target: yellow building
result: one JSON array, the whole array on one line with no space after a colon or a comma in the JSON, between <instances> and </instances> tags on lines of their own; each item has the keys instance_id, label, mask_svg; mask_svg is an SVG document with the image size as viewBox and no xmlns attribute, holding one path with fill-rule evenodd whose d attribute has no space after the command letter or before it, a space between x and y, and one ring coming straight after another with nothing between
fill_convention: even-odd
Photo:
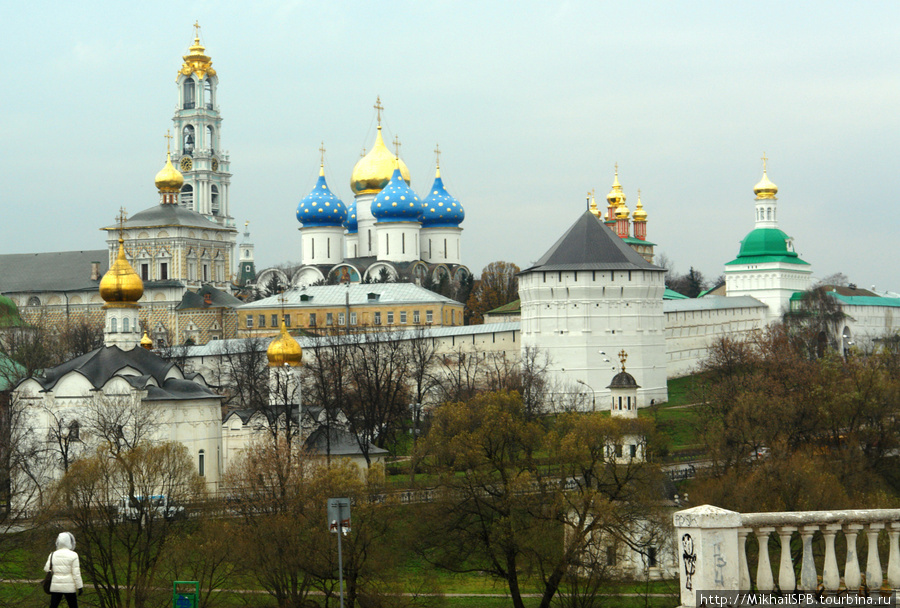
<instances>
[{"instance_id":1,"label":"yellow building","mask_svg":"<svg viewBox=\"0 0 900 608\"><path fill-rule=\"evenodd\" d=\"M286 291L282 294L246 304L238 308L238 337L278 335L282 314L287 328L319 331L340 328L378 328L402 330L417 326L454 326L463 324L463 304L411 283L380 283L376 284L350 284L308 287Z\"/></svg>"}]
</instances>

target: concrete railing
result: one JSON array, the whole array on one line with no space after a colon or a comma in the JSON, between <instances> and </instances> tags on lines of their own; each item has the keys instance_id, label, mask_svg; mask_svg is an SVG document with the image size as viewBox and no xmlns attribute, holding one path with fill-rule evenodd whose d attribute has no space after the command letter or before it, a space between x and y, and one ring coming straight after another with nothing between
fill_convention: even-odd
<instances>
[{"instance_id":1,"label":"concrete railing","mask_svg":"<svg viewBox=\"0 0 900 608\"><path fill-rule=\"evenodd\" d=\"M674 513L681 591L682 606L697 606L697 591L801 591L835 593L846 590L855 594L861 589L871 592L900 588L900 509L764 513L743 514L706 505ZM799 580L791 550L791 539L799 536L801 548ZM755 565L748 557L747 539L752 534L757 540L759 548ZM860 535L866 538L866 565L861 569L857 546ZM886 568L879 552L879 535L887 536L887 561ZM837 555L835 540L843 535L844 555ZM774 533L776 540L775 556L770 555L770 539ZM771 565L778 563L777 580ZM817 571L816 554L822 567ZM839 556L844 565L839 568ZM751 580L751 568L756 574Z\"/></svg>"}]
</instances>

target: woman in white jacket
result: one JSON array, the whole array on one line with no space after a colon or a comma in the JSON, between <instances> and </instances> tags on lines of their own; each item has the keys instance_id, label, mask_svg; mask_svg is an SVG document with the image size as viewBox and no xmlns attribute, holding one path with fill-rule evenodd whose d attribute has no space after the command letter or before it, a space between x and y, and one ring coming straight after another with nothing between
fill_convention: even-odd
<instances>
[{"instance_id":1,"label":"woman in white jacket","mask_svg":"<svg viewBox=\"0 0 900 608\"><path fill-rule=\"evenodd\" d=\"M79 557L75 551L75 536L68 532L61 532L56 539L57 550L51 553L44 568L44 572L50 572L52 567L52 578L50 588L51 595L50 608L57 608L63 596L65 596L69 608L77 608L77 600L76 591L79 596L83 591L83 584L80 571Z\"/></svg>"}]
</instances>

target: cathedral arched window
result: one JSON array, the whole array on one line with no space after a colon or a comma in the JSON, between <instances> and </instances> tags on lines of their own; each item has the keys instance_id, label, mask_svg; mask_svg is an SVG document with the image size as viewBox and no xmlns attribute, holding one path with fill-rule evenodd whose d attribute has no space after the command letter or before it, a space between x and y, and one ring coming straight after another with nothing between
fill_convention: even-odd
<instances>
[{"instance_id":1,"label":"cathedral arched window","mask_svg":"<svg viewBox=\"0 0 900 608\"><path fill-rule=\"evenodd\" d=\"M130 318L127 317L123 318L123 333L129 333L130 329L129 324L129 319Z\"/></svg>"},{"instance_id":2,"label":"cathedral arched window","mask_svg":"<svg viewBox=\"0 0 900 608\"><path fill-rule=\"evenodd\" d=\"M210 150L210 154L214 154L216 146L215 137L215 131L213 126L209 125L207 127L207 145Z\"/></svg>"},{"instance_id":3,"label":"cathedral arched window","mask_svg":"<svg viewBox=\"0 0 900 608\"><path fill-rule=\"evenodd\" d=\"M30 306L39 306L41 305L41 301L39 297L35 296L32 296L28 298L27 305Z\"/></svg>"},{"instance_id":4,"label":"cathedral arched window","mask_svg":"<svg viewBox=\"0 0 900 608\"><path fill-rule=\"evenodd\" d=\"M117 333L118 329L117 323L117 319L114 317L110 319L110 332L113 333Z\"/></svg>"},{"instance_id":5,"label":"cathedral arched window","mask_svg":"<svg viewBox=\"0 0 900 608\"><path fill-rule=\"evenodd\" d=\"M771 220L772 218L772 210L771 208L767 208L767 220Z\"/></svg>"},{"instance_id":6,"label":"cathedral arched window","mask_svg":"<svg viewBox=\"0 0 900 608\"><path fill-rule=\"evenodd\" d=\"M201 448L198 455L198 472L201 477L205 476L205 451Z\"/></svg>"},{"instance_id":7,"label":"cathedral arched window","mask_svg":"<svg viewBox=\"0 0 900 608\"><path fill-rule=\"evenodd\" d=\"M195 144L195 131L193 126L189 124L183 128L183 150L185 154L192 154Z\"/></svg>"},{"instance_id":8,"label":"cathedral arched window","mask_svg":"<svg viewBox=\"0 0 900 608\"><path fill-rule=\"evenodd\" d=\"M213 93L212 84L209 78L204 79L204 88L205 108L212 110L214 102L213 97Z\"/></svg>"},{"instance_id":9,"label":"cathedral arched window","mask_svg":"<svg viewBox=\"0 0 900 608\"><path fill-rule=\"evenodd\" d=\"M188 184L184 184L181 190L181 205L190 209L193 209L193 189L192 185Z\"/></svg>"},{"instance_id":10,"label":"cathedral arched window","mask_svg":"<svg viewBox=\"0 0 900 608\"><path fill-rule=\"evenodd\" d=\"M195 107L195 81L191 78L187 78L183 84L183 109L191 109Z\"/></svg>"},{"instance_id":11,"label":"cathedral arched window","mask_svg":"<svg viewBox=\"0 0 900 608\"><path fill-rule=\"evenodd\" d=\"M211 213L218 216L220 207L219 206L219 193L217 185L211 185Z\"/></svg>"}]
</instances>

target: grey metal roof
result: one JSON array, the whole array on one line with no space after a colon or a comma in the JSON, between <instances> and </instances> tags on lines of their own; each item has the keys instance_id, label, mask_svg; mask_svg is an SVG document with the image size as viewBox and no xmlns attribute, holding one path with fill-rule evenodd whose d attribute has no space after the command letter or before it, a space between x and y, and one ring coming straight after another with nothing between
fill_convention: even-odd
<instances>
[{"instance_id":1,"label":"grey metal roof","mask_svg":"<svg viewBox=\"0 0 900 608\"><path fill-rule=\"evenodd\" d=\"M302 307L344 306L347 302L347 294L350 306L397 304L461 304L451 299L411 283L375 283L371 284L356 284L311 286L290 289L284 292L284 305L293 308ZM276 308L282 305L282 295L275 295L241 306L240 309ZM378 298L370 299L370 294L376 294Z\"/></svg>"},{"instance_id":2,"label":"grey metal roof","mask_svg":"<svg viewBox=\"0 0 900 608\"><path fill-rule=\"evenodd\" d=\"M123 225L125 229L173 226L183 226L203 229L236 232L236 229L224 227L210 220L196 212L180 206L171 204L160 204L137 213L130 217ZM103 230L114 231L119 229L119 225L110 225Z\"/></svg>"},{"instance_id":3,"label":"grey metal roof","mask_svg":"<svg viewBox=\"0 0 900 608\"><path fill-rule=\"evenodd\" d=\"M182 299L174 310L197 309L222 308L236 308L242 305L243 301L221 290L215 288L209 285L203 285L198 292L186 291L183 295ZM208 305L205 298L206 294L210 294L210 302Z\"/></svg>"},{"instance_id":4,"label":"grey metal roof","mask_svg":"<svg viewBox=\"0 0 900 608\"><path fill-rule=\"evenodd\" d=\"M718 296L708 295L702 298L675 300L663 300L663 312L679 312L741 308L767 308L767 305L756 299L750 296Z\"/></svg>"},{"instance_id":5,"label":"grey metal roof","mask_svg":"<svg viewBox=\"0 0 900 608\"><path fill-rule=\"evenodd\" d=\"M104 346L55 367L45 370L41 376L33 377L45 390L52 390L61 378L71 373L77 373L85 377L94 388L100 388L126 367L136 370L140 373L121 376L135 388L148 390L147 400L179 400L201 398L221 398L202 385L188 380L166 377L174 364L145 349L139 347L124 351L117 346Z\"/></svg>"},{"instance_id":6,"label":"grey metal roof","mask_svg":"<svg viewBox=\"0 0 900 608\"><path fill-rule=\"evenodd\" d=\"M52 291L98 291L99 280L91 280L92 262L99 262L99 275L102 279L109 266L109 253L107 249L75 251L0 255L0 293L10 293Z\"/></svg>"},{"instance_id":7,"label":"grey metal roof","mask_svg":"<svg viewBox=\"0 0 900 608\"><path fill-rule=\"evenodd\" d=\"M212 340L203 345L187 346L184 352L186 357L201 357L218 356L226 353L235 354L247 352L252 349L259 351L265 351L270 341L278 336L274 336L266 338L250 338L219 340ZM521 322L503 322L478 325L438 327L425 326L421 328L422 336L426 338L433 338L471 336L512 331L520 331ZM314 348L320 341L334 339L330 337L322 338L306 336L294 336L303 349ZM418 336L418 327L408 331L375 332L380 336L387 338L400 338ZM352 333L345 336L349 340L363 340L367 334L363 333Z\"/></svg>"},{"instance_id":8,"label":"grey metal roof","mask_svg":"<svg viewBox=\"0 0 900 608\"><path fill-rule=\"evenodd\" d=\"M606 388L640 388L633 376L626 371L622 371L615 375L612 381Z\"/></svg>"},{"instance_id":9,"label":"grey metal roof","mask_svg":"<svg viewBox=\"0 0 900 608\"><path fill-rule=\"evenodd\" d=\"M531 267L523 271L523 274L536 271L589 270L646 270L665 271L651 264L602 223L589 211L585 211L557 242Z\"/></svg>"},{"instance_id":10,"label":"grey metal roof","mask_svg":"<svg viewBox=\"0 0 900 608\"><path fill-rule=\"evenodd\" d=\"M310 434L304 442L306 447L318 453L325 454L329 450L331 455L340 456L362 456L362 452L355 436L341 429L332 429L330 435L330 447L327 441L328 437L326 427L321 426ZM369 443L368 450L370 456L387 455L388 451Z\"/></svg>"}]
</instances>

